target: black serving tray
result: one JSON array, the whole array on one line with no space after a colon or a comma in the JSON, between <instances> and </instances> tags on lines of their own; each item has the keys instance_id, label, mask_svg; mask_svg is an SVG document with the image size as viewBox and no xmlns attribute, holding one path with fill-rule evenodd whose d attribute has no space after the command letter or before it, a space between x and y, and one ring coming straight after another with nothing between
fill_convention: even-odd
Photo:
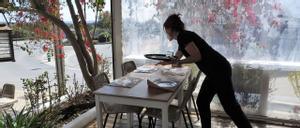
<instances>
[{"instance_id":1,"label":"black serving tray","mask_svg":"<svg viewBox=\"0 0 300 128\"><path fill-rule=\"evenodd\" d=\"M145 54L144 56L149 59L156 60L170 61L173 59L171 57L166 55L167 54Z\"/></svg>"}]
</instances>

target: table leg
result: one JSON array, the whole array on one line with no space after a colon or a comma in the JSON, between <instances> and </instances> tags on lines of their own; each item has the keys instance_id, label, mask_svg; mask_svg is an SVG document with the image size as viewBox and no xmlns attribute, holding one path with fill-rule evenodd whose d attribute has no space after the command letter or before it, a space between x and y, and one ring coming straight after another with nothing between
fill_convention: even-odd
<instances>
[{"instance_id":1,"label":"table leg","mask_svg":"<svg viewBox=\"0 0 300 128\"><path fill-rule=\"evenodd\" d=\"M96 94L95 98L96 106L96 110L97 124L97 128L103 128L103 114L102 107L103 107L101 102L100 101L99 95L98 97Z\"/></svg>"},{"instance_id":2,"label":"table leg","mask_svg":"<svg viewBox=\"0 0 300 128\"><path fill-rule=\"evenodd\" d=\"M127 113L128 124L129 128L132 128L133 126L133 114L131 113Z\"/></svg>"},{"instance_id":3,"label":"table leg","mask_svg":"<svg viewBox=\"0 0 300 128\"><path fill-rule=\"evenodd\" d=\"M178 105L182 104L184 95L184 91L185 90L181 89L178 94ZM181 115L181 112L180 115L178 122L178 127L182 128L183 126L183 122L182 124L183 118Z\"/></svg>"},{"instance_id":4,"label":"table leg","mask_svg":"<svg viewBox=\"0 0 300 128\"><path fill-rule=\"evenodd\" d=\"M168 110L169 106L168 105L164 105L162 108L162 128L168 128L169 124L168 114Z\"/></svg>"}]
</instances>

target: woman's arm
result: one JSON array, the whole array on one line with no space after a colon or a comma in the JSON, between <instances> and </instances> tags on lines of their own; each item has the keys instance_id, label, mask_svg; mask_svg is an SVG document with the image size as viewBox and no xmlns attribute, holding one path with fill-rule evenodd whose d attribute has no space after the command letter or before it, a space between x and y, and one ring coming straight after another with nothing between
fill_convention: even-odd
<instances>
[{"instance_id":1,"label":"woman's arm","mask_svg":"<svg viewBox=\"0 0 300 128\"><path fill-rule=\"evenodd\" d=\"M178 64L193 63L201 61L202 57L200 50L198 49L194 42L190 42L185 48L185 49L189 54L190 56L185 59L177 61Z\"/></svg>"},{"instance_id":2,"label":"woman's arm","mask_svg":"<svg viewBox=\"0 0 300 128\"><path fill-rule=\"evenodd\" d=\"M177 50L176 54L175 55L175 60L167 61L161 61L158 63L156 64L162 65L166 65L174 63L176 61L180 60L182 58L183 54L180 50Z\"/></svg>"},{"instance_id":3,"label":"woman's arm","mask_svg":"<svg viewBox=\"0 0 300 128\"><path fill-rule=\"evenodd\" d=\"M178 49L175 55L175 57L178 61L179 60L183 57L183 53L179 50Z\"/></svg>"}]
</instances>

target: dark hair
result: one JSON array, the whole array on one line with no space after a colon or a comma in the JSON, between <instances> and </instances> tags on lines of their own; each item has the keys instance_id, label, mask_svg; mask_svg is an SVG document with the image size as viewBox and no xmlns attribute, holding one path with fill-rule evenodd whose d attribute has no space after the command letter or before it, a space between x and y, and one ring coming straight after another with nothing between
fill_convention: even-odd
<instances>
[{"instance_id":1,"label":"dark hair","mask_svg":"<svg viewBox=\"0 0 300 128\"><path fill-rule=\"evenodd\" d=\"M178 31L179 32L184 30L185 29L184 24L181 20L180 17L181 14L173 14L169 16L166 20L163 25L165 30L165 28L171 28L173 32L174 31Z\"/></svg>"}]
</instances>

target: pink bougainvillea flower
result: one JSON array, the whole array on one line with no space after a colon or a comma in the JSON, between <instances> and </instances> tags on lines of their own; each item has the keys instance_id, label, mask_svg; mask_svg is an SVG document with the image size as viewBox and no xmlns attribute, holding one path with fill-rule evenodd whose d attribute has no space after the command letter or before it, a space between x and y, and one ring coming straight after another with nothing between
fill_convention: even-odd
<instances>
[{"instance_id":1,"label":"pink bougainvillea flower","mask_svg":"<svg viewBox=\"0 0 300 128\"><path fill-rule=\"evenodd\" d=\"M156 5L155 3L156 9L160 9L162 5L162 1L164 0L157 0L157 1Z\"/></svg>"},{"instance_id":2,"label":"pink bougainvillea flower","mask_svg":"<svg viewBox=\"0 0 300 128\"><path fill-rule=\"evenodd\" d=\"M229 39L234 42L238 42L240 38L240 33L238 32L234 32L230 35Z\"/></svg>"},{"instance_id":3,"label":"pink bougainvillea flower","mask_svg":"<svg viewBox=\"0 0 300 128\"><path fill-rule=\"evenodd\" d=\"M233 12L233 16L236 17L238 16L238 12L237 8L234 8Z\"/></svg>"},{"instance_id":4,"label":"pink bougainvillea flower","mask_svg":"<svg viewBox=\"0 0 300 128\"><path fill-rule=\"evenodd\" d=\"M46 23L48 21L46 17L42 16L40 16L40 18L41 22Z\"/></svg>"},{"instance_id":5,"label":"pink bougainvillea flower","mask_svg":"<svg viewBox=\"0 0 300 128\"><path fill-rule=\"evenodd\" d=\"M35 28L34 31L36 34L40 34L41 33L41 29L39 28Z\"/></svg>"},{"instance_id":6,"label":"pink bougainvillea flower","mask_svg":"<svg viewBox=\"0 0 300 128\"><path fill-rule=\"evenodd\" d=\"M45 44L46 45L42 45L44 46L42 47L44 52L48 52L49 48L49 45Z\"/></svg>"},{"instance_id":7,"label":"pink bougainvillea flower","mask_svg":"<svg viewBox=\"0 0 300 128\"><path fill-rule=\"evenodd\" d=\"M85 4L86 1L84 0L80 0L81 5L82 4Z\"/></svg>"},{"instance_id":8,"label":"pink bougainvillea flower","mask_svg":"<svg viewBox=\"0 0 300 128\"><path fill-rule=\"evenodd\" d=\"M99 62L103 61L102 56L98 54L96 54L97 63L98 62Z\"/></svg>"},{"instance_id":9,"label":"pink bougainvillea flower","mask_svg":"<svg viewBox=\"0 0 300 128\"><path fill-rule=\"evenodd\" d=\"M235 7L238 7L238 5L240 2L240 0L233 0L233 3Z\"/></svg>"},{"instance_id":10,"label":"pink bougainvillea flower","mask_svg":"<svg viewBox=\"0 0 300 128\"><path fill-rule=\"evenodd\" d=\"M49 32L43 32L42 36L43 34L43 37L48 38L50 34Z\"/></svg>"},{"instance_id":11,"label":"pink bougainvillea flower","mask_svg":"<svg viewBox=\"0 0 300 128\"><path fill-rule=\"evenodd\" d=\"M253 9L248 6L245 8L245 9L248 16L247 17L247 18L249 21L251 25L256 25L256 16L253 10Z\"/></svg>"},{"instance_id":12,"label":"pink bougainvillea flower","mask_svg":"<svg viewBox=\"0 0 300 128\"><path fill-rule=\"evenodd\" d=\"M52 14L53 13L55 12L54 8L50 7L48 7L47 10L47 12Z\"/></svg>"},{"instance_id":13,"label":"pink bougainvillea flower","mask_svg":"<svg viewBox=\"0 0 300 128\"><path fill-rule=\"evenodd\" d=\"M192 24L201 24L202 20L201 22L201 18L192 18L191 23Z\"/></svg>"},{"instance_id":14,"label":"pink bougainvillea flower","mask_svg":"<svg viewBox=\"0 0 300 128\"><path fill-rule=\"evenodd\" d=\"M251 0L242 0L242 3L244 6L249 5L249 1Z\"/></svg>"},{"instance_id":15,"label":"pink bougainvillea flower","mask_svg":"<svg viewBox=\"0 0 300 128\"><path fill-rule=\"evenodd\" d=\"M85 42L86 47L90 47L90 43L87 39Z\"/></svg>"},{"instance_id":16,"label":"pink bougainvillea flower","mask_svg":"<svg viewBox=\"0 0 300 128\"><path fill-rule=\"evenodd\" d=\"M57 44L56 47L58 49L63 49L64 47L65 46L61 44Z\"/></svg>"},{"instance_id":17,"label":"pink bougainvillea flower","mask_svg":"<svg viewBox=\"0 0 300 128\"><path fill-rule=\"evenodd\" d=\"M22 17L23 15L23 11L19 11L18 14L18 16Z\"/></svg>"},{"instance_id":18,"label":"pink bougainvillea flower","mask_svg":"<svg viewBox=\"0 0 300 128\"><path fill-rule=\"evenodd\" d=\"M55 4L56 2L56 0L49 0L47 1L51 4Z\"/></svg>"},{"instance_id":19,"label":"pink bougainvillea flower","mask_svg":"<svg viewBox=\"0 0 300 128\"><path fill-rule=\"evenodd\" d=\"M64 39L65 38L65 34L61 29L60 35L60 39Z\"/></svg>"},{"instance_id":20,"label":"pink bougainvillea flower","mask_svg":"<svg viewBox=\"0 0 300 128\"><path fill-rule=\"evenodd\" d=\"M275 3L273 6L274 11L275 10L279 10L279 12L282 8L281 9L281 4L279 3Z\"/></svg>"},{"instance_id":21,"label":"pink bougainvillea flower","mask_svg":"<svg viewBox=\"0 0 300 128\"><path fill-rule=\"evenodd\" d=\"M210 12L208 15L208 21L209 23L214 22L215 22L216 18L216 14L214 12Z\"/></svg>"},{"instance_id":22,"label":"pink bougainvillea flower","mask_svg":"<svg viewBox=\"0 0 300 128\"><path fill-rule=\"evenodd\" d=\"M50 34L51 37L48 37L55 41L58 41L59 39L59 35L58 35L55 33L51 33L51 36Z\"/></svg>"},{"instance_id":23,"label":"pink bougainvillea flower","mask_svg":"<svg viewBox=\"0 0 300 128\"><path fill-rule=\"evenodd\" d=\"M57 54L56 56L61 59L65 57L65 55L63 54Z\"/></svg>"},{"instance_id":24,"label":"pink bougainvillea flower","mask_svg":"<svg viewBox=\"0 0 300 128\"><path fill-rule=\"evenodd\" d=\"M231 0L225 0L225 7L226 9L230 9L231 4Z\"/></svg>"}]
</instances>

